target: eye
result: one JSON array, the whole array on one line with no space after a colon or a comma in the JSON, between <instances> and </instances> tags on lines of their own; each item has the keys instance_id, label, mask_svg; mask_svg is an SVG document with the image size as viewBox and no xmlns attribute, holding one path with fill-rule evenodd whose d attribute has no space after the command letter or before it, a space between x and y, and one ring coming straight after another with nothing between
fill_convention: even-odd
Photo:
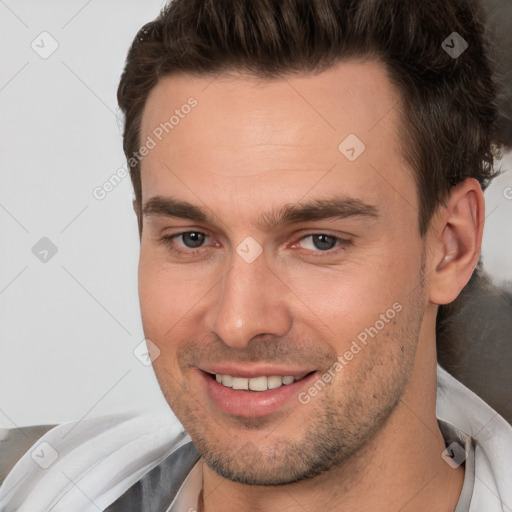
<instances>
[{"instance_id":1,"label":"eye","mask_svg":"<svg viewBox=\"0 0 512 512\"><path fill-rule=\"evenodd\" d=\"M302 248L315 251L325 252L330 251L336 247L343 245L347 245L349 241L336 236L319 233L317 234L310 234L303 237L298 242Z\"/></svg>"},{"instance_id":2,"label":"eye","mask_svg":"<svg viewBox=\"0 0 512 512\"><path fill-rule=\"evenodd\" d=\"M181 238L181 240L185 246L192 249L197 248L201 246L205 240L206 236L204 233L196 232L190 231L192 232L187 232L179 234L174 236L177 238Z\"/></svg>"},{"instance_id":3,"label":"eye","mask_svg":"<svg viewBox=\"0 0 512 512\"><path fill-rule=\"evenodd\" d=\"M188 231L166 236L161 239L162 243L168 247L168 248L177 253L192 253L196 250L201 249L205 242L209 237L204 233L196 231Z\"/></svg>"}]
</instances>

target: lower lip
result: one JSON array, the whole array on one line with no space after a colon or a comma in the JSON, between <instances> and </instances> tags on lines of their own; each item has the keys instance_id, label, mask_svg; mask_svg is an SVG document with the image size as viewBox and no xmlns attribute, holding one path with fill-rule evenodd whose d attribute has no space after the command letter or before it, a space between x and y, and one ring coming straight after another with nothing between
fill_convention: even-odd
<instances>
[{"instance_id":1,"label":"lower lip","mask_svg":"<svg viewBox=\"0 0 512 512\"><path fill-rule=\"evenodd\" d=\"M198 370L201 377L207 393L210 399L214 404L218 408L229 415L250 418L254 418L268 415L284 408L287 404L299 403L297 396L316 376L316 371L300 380L288 385L284 385L275 389L264 391L234 390L219 383L208 373Z\"/></svg>"}]
</instances>

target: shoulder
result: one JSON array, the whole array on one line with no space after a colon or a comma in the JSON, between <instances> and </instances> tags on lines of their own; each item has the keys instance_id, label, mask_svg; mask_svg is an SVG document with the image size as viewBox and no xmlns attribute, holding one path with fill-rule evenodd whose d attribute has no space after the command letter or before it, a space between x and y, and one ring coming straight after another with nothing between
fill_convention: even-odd
<instances>
[{"instance_id":1,"label":"shoulder","mask_svg":"<svg viewBox=\"0 0 512 512\"><path fill-rule=\"evenodd\" d=\"M474 510L503 511L502 505L512 503L512 488L509 484L512 480L512 462L510 458L512 451L512 426L498 413L473 392L438 365L437 417L455 427L471 438L474 447L475 457L474 461L475 481L472 499L472 507L478 505Z\"/></svg>"},{"instance_id":2,"label":"shoulder","mask_svg":"<svg viewBox=\"0 0 512 512\"><path fill-rule=\"evenodd\" d=\"M22 510L46 510L53 507L57 510L79 510L90 505L90 501L81 504L85 498L80 489L85 490L88 497L100 506L107 506L171 453L191 440L169 410L152 410L86 418L53 426L31 427L30 436L24 428L27 438L20 432L5 432L6 450L9 454L5 467L6 474L0 487L0 511L7 512ZM80 486L75 485L80 480Z\"/></svg>"},{"instance_id":3,"label":"shoulder","mask_svg":"<svg viewBox=\"0 0 512 512\"><path fill-rule=\"evenodd\" d=\"M493 428L497 437L502 437L504 442L512 445L512 426L495 410L477 395L438 364L437 369L437 417L450 423L474 438L481 434L488 428Z\"/></svg>"},{"instance_id":4,"label":"shoulder","mask_svg":"<svg viewBox=\"0 0 512 512\"><path fill-rule=\"evenodd\" d=\"M16 463L32 445L55 425L37 425L35 426L12 428L0 428L0 486L7 475Z\"/></svg>"}]
</instances>

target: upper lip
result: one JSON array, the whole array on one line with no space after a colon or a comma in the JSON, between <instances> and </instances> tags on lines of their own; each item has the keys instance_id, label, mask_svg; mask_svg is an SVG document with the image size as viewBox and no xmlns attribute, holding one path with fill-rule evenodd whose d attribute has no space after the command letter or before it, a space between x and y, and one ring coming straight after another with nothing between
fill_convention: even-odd
<instances>
[{"instance_id":1,"label":"upper lip","mask_svg":"<svg viewBox=\"0 0 512 512\"><path fill-rule=\"evenodd\" d=\"M279 366L261 365L241 366L240 364L228 363L205 365L200 366L199 369L207 373L218 375L229 375L234 377L251 378L266 376L286 376L301 377L316 370L316 369Z\"/></svg>"}]
</instances>

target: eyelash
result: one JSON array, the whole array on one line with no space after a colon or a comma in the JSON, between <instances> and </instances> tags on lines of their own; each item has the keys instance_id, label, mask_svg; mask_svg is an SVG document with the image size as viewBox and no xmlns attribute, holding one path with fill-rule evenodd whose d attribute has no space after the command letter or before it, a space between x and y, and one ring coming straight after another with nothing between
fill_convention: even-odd
<instances>
[{"instance_id":1,"label":"eyelash","mask_svg":"<svg viewBox=\"0 0 512 512\"><path fill-rule=\"evenodd\" d=\"M321 232L314 232L302 236L298 241L293 243L292 246L310 237L324 235L335 240L336 244L332 249L322 250L316 250L304 249L313 257L323 257L323 255L331 255L336 254L340 251L344 250L352 244L351 240ZM200 231L186 231L162 237L161 242L169 249L173 252L183 255L193 255L205 250L205 247L200 247L196 249L188 248L185 250L177 248L174 244L174 239L181 237L183 235L191 233L201 234L207 237L209 236L205 233Z\"/></svg>"}]
</instances>

